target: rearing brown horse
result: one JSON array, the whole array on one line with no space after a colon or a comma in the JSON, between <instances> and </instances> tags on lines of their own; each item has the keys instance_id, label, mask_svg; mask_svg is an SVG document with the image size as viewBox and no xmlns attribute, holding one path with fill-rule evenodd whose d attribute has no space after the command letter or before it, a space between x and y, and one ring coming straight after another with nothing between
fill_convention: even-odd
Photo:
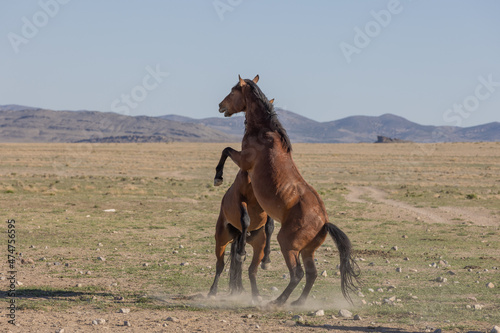
<instances>
[{"instance_id":1,"label":"rearing brown horse","mask_svg":"<svg viewBox=\"0 0 500 333\"><path fill-rule=\"evenodd\" d=\"M350 299L347 291L356 289L355 282L359 274L359 269L352 257L350 240L338 227L329 222L324 204L316 191L304 180L293 161L291 154L292 147L287 134L278 119L273 107L257 85L258 75L253 80L241 79L219 105L219 111L227 117L239 112L246 112L246 126L241 153L229 147L223 150L221 158L216 170L215 183L222 181L223 169L226 158L230 157L242 170L248 172L256 199L267 214L281 223L281 229L277 237L290 274L290 282L284 291L273 303L280 305L285 303L304 275L299 256L302 258L305 267L306 283L301 295L292 305L302 305L308 296L317 276L317 271L314 260L314 253L329 233L337 245L340 257L341 289L345 298Z\"/></svg>"}]
</instances>

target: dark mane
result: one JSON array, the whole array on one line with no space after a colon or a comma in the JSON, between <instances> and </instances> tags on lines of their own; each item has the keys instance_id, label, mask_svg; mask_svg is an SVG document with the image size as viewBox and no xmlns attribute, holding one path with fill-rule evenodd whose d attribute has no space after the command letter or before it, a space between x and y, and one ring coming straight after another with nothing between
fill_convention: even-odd
<instances>
[{"instance_id":1,"label":"dark mane","mask_svg":"<svg viewBox=\"0 0 500 333\"><path fill-rule=\"evenodd\" d=\"M286 131L279 120L272 103L270 103L268 99L257 85L251 80L245 78L245 82L250 86L253 93L256 99L267 112L270 119L270 124L271 130L277 132L280 136L283 148L287 150L287 152L291 152L292 148L290 140Z\"/></svg>"}]
</instances>

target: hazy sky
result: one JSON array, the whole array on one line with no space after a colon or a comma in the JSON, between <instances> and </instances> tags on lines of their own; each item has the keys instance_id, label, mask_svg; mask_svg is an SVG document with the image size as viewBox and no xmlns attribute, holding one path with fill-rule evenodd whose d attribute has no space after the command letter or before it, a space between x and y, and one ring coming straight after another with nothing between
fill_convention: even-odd
<instances>
[{"instance_id":1,"label":"hazy sky","mask_svg":"<svg viewBox=\"0 0 500 333\"><path fill-rule=\"evenodd\" d=\"M259 85L268 98L276 98L275 105L319 121L330 121L353 115L377 115L392 113L422 124L470 126L500 120L500 1L426 1L422 0L380 1L275 1L268 0L146 1L47 0L33 1L1 0L0 29L0 104L18 104L60 110L89 110L112 111L130 115L152 115L177 114L197 118L219 116L218 105L236 82L238 74L247 79L260 74Z\"/></svg>"}]
</instances>

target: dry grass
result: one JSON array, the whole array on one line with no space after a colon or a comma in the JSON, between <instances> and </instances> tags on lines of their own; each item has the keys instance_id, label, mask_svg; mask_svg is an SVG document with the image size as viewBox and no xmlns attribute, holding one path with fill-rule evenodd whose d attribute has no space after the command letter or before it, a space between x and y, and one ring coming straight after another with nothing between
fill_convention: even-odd
<instances>
[{"instance_id":1,"label":"dry grass","mask_svg":"<svg viewBox=\"0 0 500 333\"><path fill-rule=\"evenodd\" d=\"M500 267L499 223L500 208L500 143L421 144L294 144L294 158L304 177L318 190L325 202L332 221L347 233L353 242L363 273L363 298L357 298L352 310L364 319L360 322L330 318L346 305L340 295L339 279L336 275L337 253L330 239L317 251L318 271L327 270L328 276L318 278L305 309L288 308L270 312L256 308L246 300L190 300L188 296L199 293L206 294L212 282L215 263L213 233L221 198L238 170L230 161L226 164L225 185L212 187L215 166L225 144L4 144L0 145L0 191L2 220L17 219L17 249L25 259L34 259L34 264L18 265L18 279L24 284L18 287L18 322L26 329L37 316L62 316L76 328L91 322L77 314L109 315L112 323L118 308L127 307L138 313L148 310L155 319L141 321L144 330L152 329L173 312L181 318L199 310L201 322L192 322L185 328L213 330L222 324L212 316L234 318L245 331L249 327L240 314L250 311L257 314L259 326L270 331L281 329L283 320L293 317L287 311L302 314L321 308L326 309L326 317L307 317L308 325L295 328L300 331L309 329L348 326L364 327L381 326L421 331L428 326L454 330L484 330L500 324L499 272L492 267ZM288 273L273 236L272 269L258 272L258 284L266 301L278 296L272 287L282 290L289 281L281 276ZM366 191L357 203L345 199L351 186L384 190L388 198L378 198ZM440 214L446 222L436 223L418 212ZM388 199L413 207L415 211L387 204ZM402 301L393 305L384 304L384 299L394 295ZM227 275L219 282L222 295L227 291ZM428 267L444 259L450 266ZM446 283L433 282L439 275L448 278ZM49 326L39 323L32 329L42 331ZM6 275L7 265L3 260L0 272ZM475 304L484 305L482 310L468 309ZM494 290L484 287L489 282L496 284ZM4 317L7 306L1 306L0 315ZM124 296L124 301L114 300L115 296ZM3 236L7 225L2 224Z\"/></svg>"}]
</instances>

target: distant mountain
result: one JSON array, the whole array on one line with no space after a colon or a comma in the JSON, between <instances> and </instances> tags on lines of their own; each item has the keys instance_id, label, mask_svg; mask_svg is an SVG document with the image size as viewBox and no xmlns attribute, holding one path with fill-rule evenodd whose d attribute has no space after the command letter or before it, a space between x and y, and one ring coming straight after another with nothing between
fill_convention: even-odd
<instances>
[{"instance_id":1,"label":"distant mountain","mask_svg":"<svg viewBox=\"0 0 500 333\"><path fill-rule=\"evenodd\" d=\"M230 135L199 124L180 122L144 116L132 117L109 112L85 111L57 111L12 105L0 106L0 142L165 142L178 141L201 142L221 142L236 141L240 139Z\"/></svg>"},{"instance_id":2,"label":"distant mountain","mask_svg":"<svg viewBox=\"0 0 500 333\"><path fill-rule=\"evenodd\" d=\"M202 119L197 119L176 115L168 115L159 117L129 116L108 112L86 111L56 111L16 105L0 106L0 142L166 142L175 141L198 142L235 142L240 141L244 132L244 115L237 115L227 118L220 116ZM290 136L292 142L335 143L375 142L381 136L394 139L390 142L412 141L417 142L443 142L500 141L500 122L495 122L478 126L464 128L451 126L426 126L417 124L395 115L387 114L378 117L368 116L353 116L329 122L318 122L286 110L275 108L280 120Z\"/></svg>"},{"instance_id":3,"label":"distant mountain","mask_svg":"<svg viewBox=\"0 0 500 333\"><path fill-rule=\"evenodd\" d=\"M465 128L450 126L426 126L409 121L402 117L391 114L385 114L377 117L373 116L353 116L329 122L318 122L289 111L277 108L275 109L281 122L286 129L288 134L293 142L328 143L342 143L375 142L378 136L383 136L401 140L425 143L436 142L459 142L482 141L500 141L500 122L495 122L478 126ZM219 130L226 133L241 137L244 131L244 117L240 116L225 118L221 116L201 119L196 119L172 115L159 117L165 119L178 119L184 122L200 124Z\"/></svg>"}]
</instances>

